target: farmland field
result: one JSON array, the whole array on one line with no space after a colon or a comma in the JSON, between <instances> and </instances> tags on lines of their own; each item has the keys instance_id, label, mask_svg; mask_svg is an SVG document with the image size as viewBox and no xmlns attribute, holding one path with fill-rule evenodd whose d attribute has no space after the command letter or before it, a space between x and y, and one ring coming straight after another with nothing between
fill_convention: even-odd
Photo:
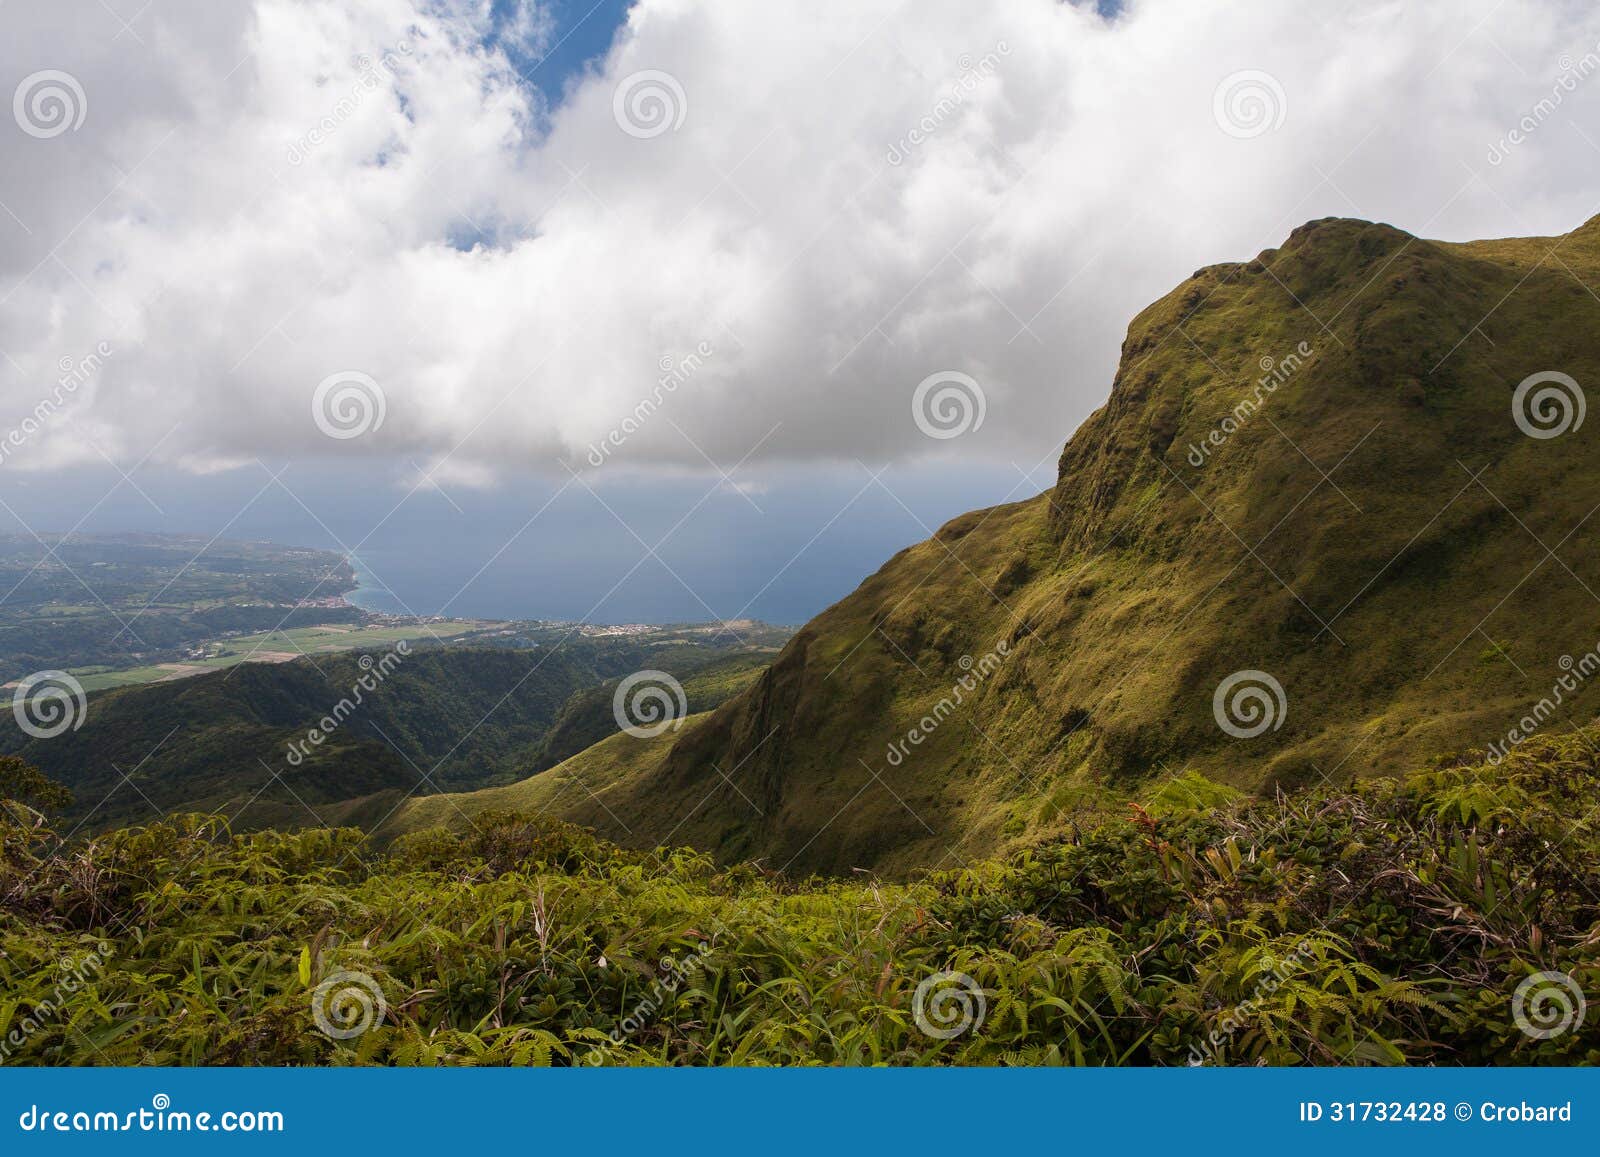
<instances>
[{"instance_id":1,"label":"farmland field","mask_svg":"<svg viewBox=\"0 0 1600 1157\"><path fill-rule=\"evenodd\" d=\"M323 625L237 636L205 645L206 657L117 670L97 665L70 671L87 692L120 686L174 680L246 662L280 662L301 657L360 649L388 647L401 640L447 640L494 625L476 620L454 620L446 622L366 626Z\"/></svg>"}]
</instances>

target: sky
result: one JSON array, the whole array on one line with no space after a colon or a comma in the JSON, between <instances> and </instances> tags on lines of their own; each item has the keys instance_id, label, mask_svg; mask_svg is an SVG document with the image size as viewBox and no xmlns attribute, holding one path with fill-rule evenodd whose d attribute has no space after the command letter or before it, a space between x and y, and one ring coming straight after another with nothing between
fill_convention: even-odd
<instances>
[{"instance_id":1,"label":"sky","mask_svg":"<svg viewBox=\"0 0 1600 1157\"><path fill-rule=\"evenodd\" d=\"M1129 319L1201 265L1250 258L1316 216L1360 216L1442 239L1564 233L1600 211L1591 177L1600 151L1600 20L1589 3L1537 0L1290 5L1264 0L803 2L449 0L4 0L0 19L0 216L0 525L13 534L159 529L332 546L360 554L398 608L471 614L684 620L748 612L796 622L843 595L893 552L964 509L1026 497L1049 485L1062 442L1106 397Z\"/></svg>"}]
</instances>

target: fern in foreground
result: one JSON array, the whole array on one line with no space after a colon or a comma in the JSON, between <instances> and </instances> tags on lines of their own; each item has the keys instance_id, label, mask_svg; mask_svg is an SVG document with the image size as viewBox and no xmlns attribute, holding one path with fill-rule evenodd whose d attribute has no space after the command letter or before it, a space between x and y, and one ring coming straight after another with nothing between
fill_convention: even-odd
<instances>
[{"instance_id":1,"label":"fern in foreground","mask_svg":"<svg viewBox=\"0 0 1600 1157\"><path fill-rule=\"evenodd\" d=\"M8 801L0 834L0 1060L21 1064L763 1065L768 1064L1600 1064L1600 1015L1581 1016L1583 993L1600 994L1600 838L1595 829L1596 735L1529 742L1497 768L1458 768L1268 799L1226 800L1184 787L1017 855L902 883L786 879L751 864L724 866L686 849L627 852L570 825L514 814L484 815L468 835L424 830L381 850L355 830L235 834L217 817L186 817L65 845L31 807Z\"/></svg>"}]
</instances>

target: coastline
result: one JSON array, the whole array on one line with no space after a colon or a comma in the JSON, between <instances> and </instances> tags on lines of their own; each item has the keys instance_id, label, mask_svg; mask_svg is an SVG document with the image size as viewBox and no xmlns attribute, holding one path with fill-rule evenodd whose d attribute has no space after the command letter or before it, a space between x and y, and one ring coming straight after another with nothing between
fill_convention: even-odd
<instances>
[{"instance_id":1,"label":"coastline","mask_svg":"<svg viewBox=\"0 0 1600 1157\"><path fill-rule=\"evenodd\" d=\"M345 561L353 573L356 585L341 595L347 604L361 610L374 613L395 614L405 614L404 608L398 606L394 597L379 584L371 581L376 575L363 564L358 555L353 553L345 555Z\"/></svg>"}]
</instances>

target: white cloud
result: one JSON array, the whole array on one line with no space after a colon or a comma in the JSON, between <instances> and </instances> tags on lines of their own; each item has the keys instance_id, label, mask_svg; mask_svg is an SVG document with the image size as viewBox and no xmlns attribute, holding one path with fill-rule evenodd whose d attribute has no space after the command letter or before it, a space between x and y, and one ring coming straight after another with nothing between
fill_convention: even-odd
<instances>
[{"instance_id":1,"label":"white cloud","mask_svg":"<svg viewBox=\"0 0 1600 1157\"><path fill-rule=\"evenodd\" d=\"M604 467L676 467L753 460L989 454L1032 465L1104 398L1129 317L1200 264L1251 257L1307 218L1333 214L1378 218L1435 237L1564 232L1591 214L1598 79L1587 79L1501 164L1488 151L1600 38L1588 4L1510 0L1422 6L1375 0L1339 6L1144 0L1113 22L1054 0L830 4L641 0L612 55L551 114L487 36L490 5L423 0L188 2L157 6L124 30L98 3L0 8L0 82L55 68L80 80L89 104L83 128L42 140L0 121L0 407L20 420L50 391L58 361L111 345L103 366L5 465L20 468L154 457L208 470L267 456L340 456L474 486L506 467L559 469L657 397ZM929 440L912 420L911 392L932 372L970 373L987 395L984 425L959 439ZM384 423L357 439L326 438L310 410L317 383L346 369L370 375L384 391ZM1212 116L1217 84L1248 69L1268 73L1282 90L1282 124L1256 135L1229 135ZM650 136L618 127L613 96L625 76L663 71L682 87L682 123ZM552 42L549 18L531 6L500 35L530 49ZM682 384L662 394L661 366L712 348Z\"/></svg>"}]
</instances>

